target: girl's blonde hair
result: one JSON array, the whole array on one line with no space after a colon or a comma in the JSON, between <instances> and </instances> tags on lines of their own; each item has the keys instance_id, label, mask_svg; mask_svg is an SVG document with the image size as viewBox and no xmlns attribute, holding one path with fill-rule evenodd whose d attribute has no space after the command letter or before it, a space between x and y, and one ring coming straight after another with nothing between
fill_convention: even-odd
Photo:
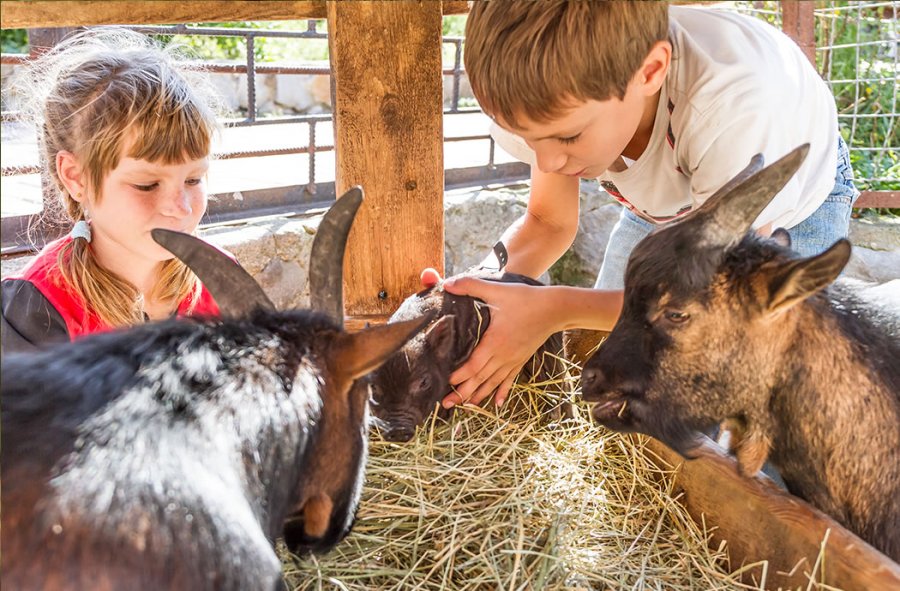
<instances>
[{"instance_id":1,"label":"girl's blonde hair","mask_svg":"<svg viewBox=\"0 0 900 591\"><path fill-rule=\"evenodd\" d=\"M475 96L485 112L515 126L520 114L542 124L556 117L569 106L565 101L607 100L613 97L623 98L628 85L655 43L668 39L668 2L646 1L569 1L565 0L511 1L472 2L466 25L465 48L465 69Z\"/></svg>"},{"instance_id":2,"label":"girl's blonde hair","mask_svg":"<svg viewBox=\"0 0 900 591\"><path fill-rule=\"evenodd\" d=\"M85 172L86 187L98 202L104 177L118 165L124 146L130 147L127 156L167 165L209 157L212 139L217 127L212 92L203 92L209 82L195 70L190 70L173 48L164 48L145 36L125 29L93 29L67 39L31 64L27 82L31 96L32 116L37 125L39 147L49 175L59 192L59 208L45 212L45 219L65 213L71 223L85 219L85 209L66 190L55 167L57 152L66 151L73 153ZM59 253L58 262L64 278L85 301L89 314L95 314L112 326L124 326L144 321L143 298L135 286L98 265L87 240L74 239ZM154 291L147 297L177 304L189 296L195 303L201 286L195 275L176 258L163 263Z\"/></svg>"}]
</instances>

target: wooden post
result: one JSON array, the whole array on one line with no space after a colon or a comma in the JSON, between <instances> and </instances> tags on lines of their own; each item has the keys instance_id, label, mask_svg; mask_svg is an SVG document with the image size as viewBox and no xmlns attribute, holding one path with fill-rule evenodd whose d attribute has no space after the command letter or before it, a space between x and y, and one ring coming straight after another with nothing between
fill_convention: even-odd
<instances>
[{"instance_id":1,"label":"wooden post","mask_svg":"<svg viewBox=\"0 0 900 591\"><path fill-rule=\"evenodd\" d=\"M336 159L336 194L360 184L366 194L349 239L345 261L345 311L350 329L365 321L382 322L407 296L419 290L419 271L429 265L443 273L443 193L441 35L441 2L417 1L369 1L355 2L327 1L330 56L335 86L334 116Z\"/></svg>"},{"instance_id":2,"label":"wooden post","mask_svg":"<svg viewBox=\"0 0 900 591\"><path fill-rule=\"evenodd\" d=\"M810 0L789 0L781 3L783 31L796 42L815 68L816 60L814 1Z\"/></svg>"}]
</instances>

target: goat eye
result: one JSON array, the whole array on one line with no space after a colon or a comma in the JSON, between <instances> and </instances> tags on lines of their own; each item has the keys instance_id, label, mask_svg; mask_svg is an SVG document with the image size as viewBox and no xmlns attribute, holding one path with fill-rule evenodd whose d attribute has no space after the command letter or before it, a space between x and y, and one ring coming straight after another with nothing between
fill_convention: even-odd
<instances>
[{"instance_id":1,"label":"goat eye","mask_svg":"<svg viewBox=\"0 0 900 591\"><path fill-rule=\"evenodd\" d=\"M429 376L424 376L417 381L415 386L417 391L423 391L427 390L430 386L431 381Z\"/></svg>"},{"instance_id":2,"label":"goat eye","mask_svg":"<svg viewBox=\"0 0 900 591\"><path fill-rule=\"evenodd\" d=\"M669 321L673 323L679 324L684 322L690 318L690 314L676 310L668 310L664 312L664 317Z\"/></svg>"}]
</instances>

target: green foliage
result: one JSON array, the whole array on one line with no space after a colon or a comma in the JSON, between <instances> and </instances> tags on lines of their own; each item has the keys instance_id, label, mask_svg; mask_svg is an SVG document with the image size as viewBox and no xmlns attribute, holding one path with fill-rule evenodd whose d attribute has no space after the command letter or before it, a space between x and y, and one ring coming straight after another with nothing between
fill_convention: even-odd
<instances>
[{"instance_id":1,"label":"green foliage","mask_svg":"<svg viewBox=\"0 0 900 591\"><path fill-rule=\"evenodd\" d=\"M890 40L900 31L888 5L861 8L823 12L816 22L817 44L825 49L817 53L817 65L823 76L830 81L839 114L853 116L841 118L841 132L851 149L851 161L860 189L883 190L900 190L900 138L895 119L887 114L895 112L897 97L897 81L894 58ZM828 3L830 8L845 8L855 3L841 1ZM853 148L887 148L879 151L860 151ZM876 40L884 40L884 43L870 43Z\"/></svg>"},{"instance_id":2,"label":"green foliage","mask_svg":"<svg viewBox=\"0 0 900 591\"><path fill-rule=\"evenodd\" d=\"M0 32L0 50L4 53L28 53L29 50L28 45L27 33L25 29L2 29Z\"/></svg>"},{"instance_id":3,"label":"green foliage","mask_svg":"<svg viewBox=\"0 0 900 591\"><path fill-rule=\"evenodd\" d=\"M274 37L256 36L254 40L254 59L258 62L311 62L328 60L328 47L326 39L291 39ZM238 35L217 36L186 35L178 37L175 41L186 46L197 59L210 60L232 60L245 61L247 57L247 48L246 37ZM199 23L193 26L227 29L282 31L305 31L309 28L307 19L293 21L252 21L221 23ZM323 33L326 29L326 21L319 19L316 23L316 30ZM172 36L158 36L164 42L172 41Z\"/></svg>"}]
</instances>

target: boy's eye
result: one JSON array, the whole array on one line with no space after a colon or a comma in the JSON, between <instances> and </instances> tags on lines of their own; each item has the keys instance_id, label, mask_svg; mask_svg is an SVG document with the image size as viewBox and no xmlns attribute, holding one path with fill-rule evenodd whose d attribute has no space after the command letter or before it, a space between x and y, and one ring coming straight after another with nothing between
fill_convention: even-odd
<instances>
[{"instance_id":1,"label":"boy's eye","mask_svg":"<svg viewBox=\"0 0 900 591\"><path fill-rule=\"evenodd\" d=\"M579 138L581 134L580 133L573 136L567 137L562 137L558 138L558 141L563 144L571 144L576 142Z\"/></svg>"},{"instance_id":2,"label":"boy's eye","mask_svg":"<svg viewBox=\"0 0 900 591\"><path fill-rule=\"evenodd\" d=\"M186 184L190 186L194 186L199 185L202 181L202 179L198 178L190 178L185 181L185 185Z\"/></svg>"},{"instance_id":3,"label":"boy's eye","mask_svg":"<svg viewBox=\"0 0 900 591\"><path fill-rule=\"evenodd\" d=\"M158 187L158 183L151 183L153 184L143 185L136 184L132 186L139 191L145 192L149 192L153 190Z\"/></svg>"}]
</instances>

